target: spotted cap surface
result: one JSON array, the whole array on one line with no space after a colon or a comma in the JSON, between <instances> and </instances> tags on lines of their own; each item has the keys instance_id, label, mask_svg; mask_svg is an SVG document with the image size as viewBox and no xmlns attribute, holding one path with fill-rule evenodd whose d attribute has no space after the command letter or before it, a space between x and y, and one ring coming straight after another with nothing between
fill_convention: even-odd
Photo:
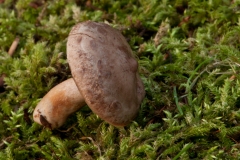
<instances>
[{"instance_id":1,"label":"spotted cap surface","mask_svg":"<svg viewBox=\"0 0 240 160\"><path fill-rule=\"evenodd\" d=\"M98 23L90 21L85 21L87 22L80 23L74 26L69 35L67 45L67 57L74 80L80 92L84 98L86 103L91 109L95 113L102 119L115 126L123 126L132 121L137 114L141 103L145 93L143 84L138 74L138 64L136 59L132 53L131 49L123 35L119 31L104 23Z\"/></svg>"}]
</instances>

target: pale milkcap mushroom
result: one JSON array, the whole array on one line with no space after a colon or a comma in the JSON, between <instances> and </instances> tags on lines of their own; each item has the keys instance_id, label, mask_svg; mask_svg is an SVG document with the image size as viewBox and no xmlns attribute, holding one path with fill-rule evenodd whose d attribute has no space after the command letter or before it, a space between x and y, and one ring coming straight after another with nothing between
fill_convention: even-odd
<instances>
[{"instance_id":1,"label":"pale milkcap mushroom","mask_svg":"<svg viewBox=\"0 0 240 160\"><path fill-rule=\"evenodd\" d=\"M136 59L132 53L131 49L126 40L120 32L106 24L89 21L75 25L72 29L69 35L67 45L67 57L73 78L65 81L56 86L45 95L35 109L33 115L34 121L52 129L60 127L65 121L68 116L79 109L86 104L90 107L90 109L102 119L115 126L124 126L131 122L137 114L141 103L145 95L144 87L138 73L138 64Z\"/></svg>"}]
</instances>

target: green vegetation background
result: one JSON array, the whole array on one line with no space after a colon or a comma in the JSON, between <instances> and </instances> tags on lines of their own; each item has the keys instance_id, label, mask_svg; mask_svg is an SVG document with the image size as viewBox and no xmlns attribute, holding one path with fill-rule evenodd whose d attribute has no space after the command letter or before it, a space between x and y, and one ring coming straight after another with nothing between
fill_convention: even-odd
<instances>
[{"instance_id":1,"label":"green vegetation background","mask_svg":"<svg viewBox=\"0 0 240 160\"><path fill-rule=\"evenodd\" d=\"M0 94L0 160L53 159L69 160L78 159L89 160L93 159L110 160L115 160L196 159L238 159L240 155L240 125L240 75L240 0L190 0L123 0L119 1L107 0L57 0L53 1L23 0L0 0L0 73L6 75L5 82L5 91ZM88 20L108 23L121 31L128 41L134 53L138 58L140 74L145 86L146 96L142 104L138 117L130 125L123 128L116 128L104 122L91 112L87 106L71 116L60 130L49 130L33 122L32 113L36 105L51 88L71 76L66 59L66 39L71 28L74 24ZM8 55L7 51L16 37L21 40L12 58Z\"/></svg>"}]
</instances>

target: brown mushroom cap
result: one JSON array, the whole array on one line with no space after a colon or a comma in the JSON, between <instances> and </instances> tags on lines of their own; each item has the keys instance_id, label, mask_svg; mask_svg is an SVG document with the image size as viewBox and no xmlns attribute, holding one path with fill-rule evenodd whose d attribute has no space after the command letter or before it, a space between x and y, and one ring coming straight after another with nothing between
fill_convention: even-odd
<instances>
[{"instance_id":1,"label":"brown mushroom cap","mask_svg":"<svg viewBox=\"0 0 240 160\"><path fill-rule=\"evenodd\" d=\"M95 113L101 118L113 125L118 126L123 126L129 123L136 115L139 109L140 104L145 94L144 87L142 82L137 72L138 70L138 64L132 53L131 49L126 40L120 32L106 24L89 21L81 23L74 26L69 35L67 45L67 56L68 60L74 80L81 94L90 108Z\"/></svg>"}]
</instances>

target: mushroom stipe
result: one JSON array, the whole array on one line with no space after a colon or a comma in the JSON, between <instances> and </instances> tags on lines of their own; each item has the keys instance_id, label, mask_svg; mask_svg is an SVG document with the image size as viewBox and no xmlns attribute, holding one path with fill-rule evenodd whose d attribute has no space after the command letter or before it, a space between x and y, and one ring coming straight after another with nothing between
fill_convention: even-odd
<instances>
[{"instance_id":1,"label":"mushroom stipe","mask_svg":"<svg viewBox=\"0 0 240 160\"><path fill-rule=\"evenodd\" d=\"M63 125L69 115L75 112L86 104L90 107L90 109L102 119L115 126L124 126L128 124L136 117L141 103L145 95L145 92L143 84L138 73L138 64L133 54L131 49L123 35L117 30L104 23L98 23L90 21L85 21L74 26L69 34L67 45L67 57L73 78L71 78L59 84L50 90L37 105L33 114L34 121L42 125L51 129L57 128Z\"/></svg>"}]
</instances>

